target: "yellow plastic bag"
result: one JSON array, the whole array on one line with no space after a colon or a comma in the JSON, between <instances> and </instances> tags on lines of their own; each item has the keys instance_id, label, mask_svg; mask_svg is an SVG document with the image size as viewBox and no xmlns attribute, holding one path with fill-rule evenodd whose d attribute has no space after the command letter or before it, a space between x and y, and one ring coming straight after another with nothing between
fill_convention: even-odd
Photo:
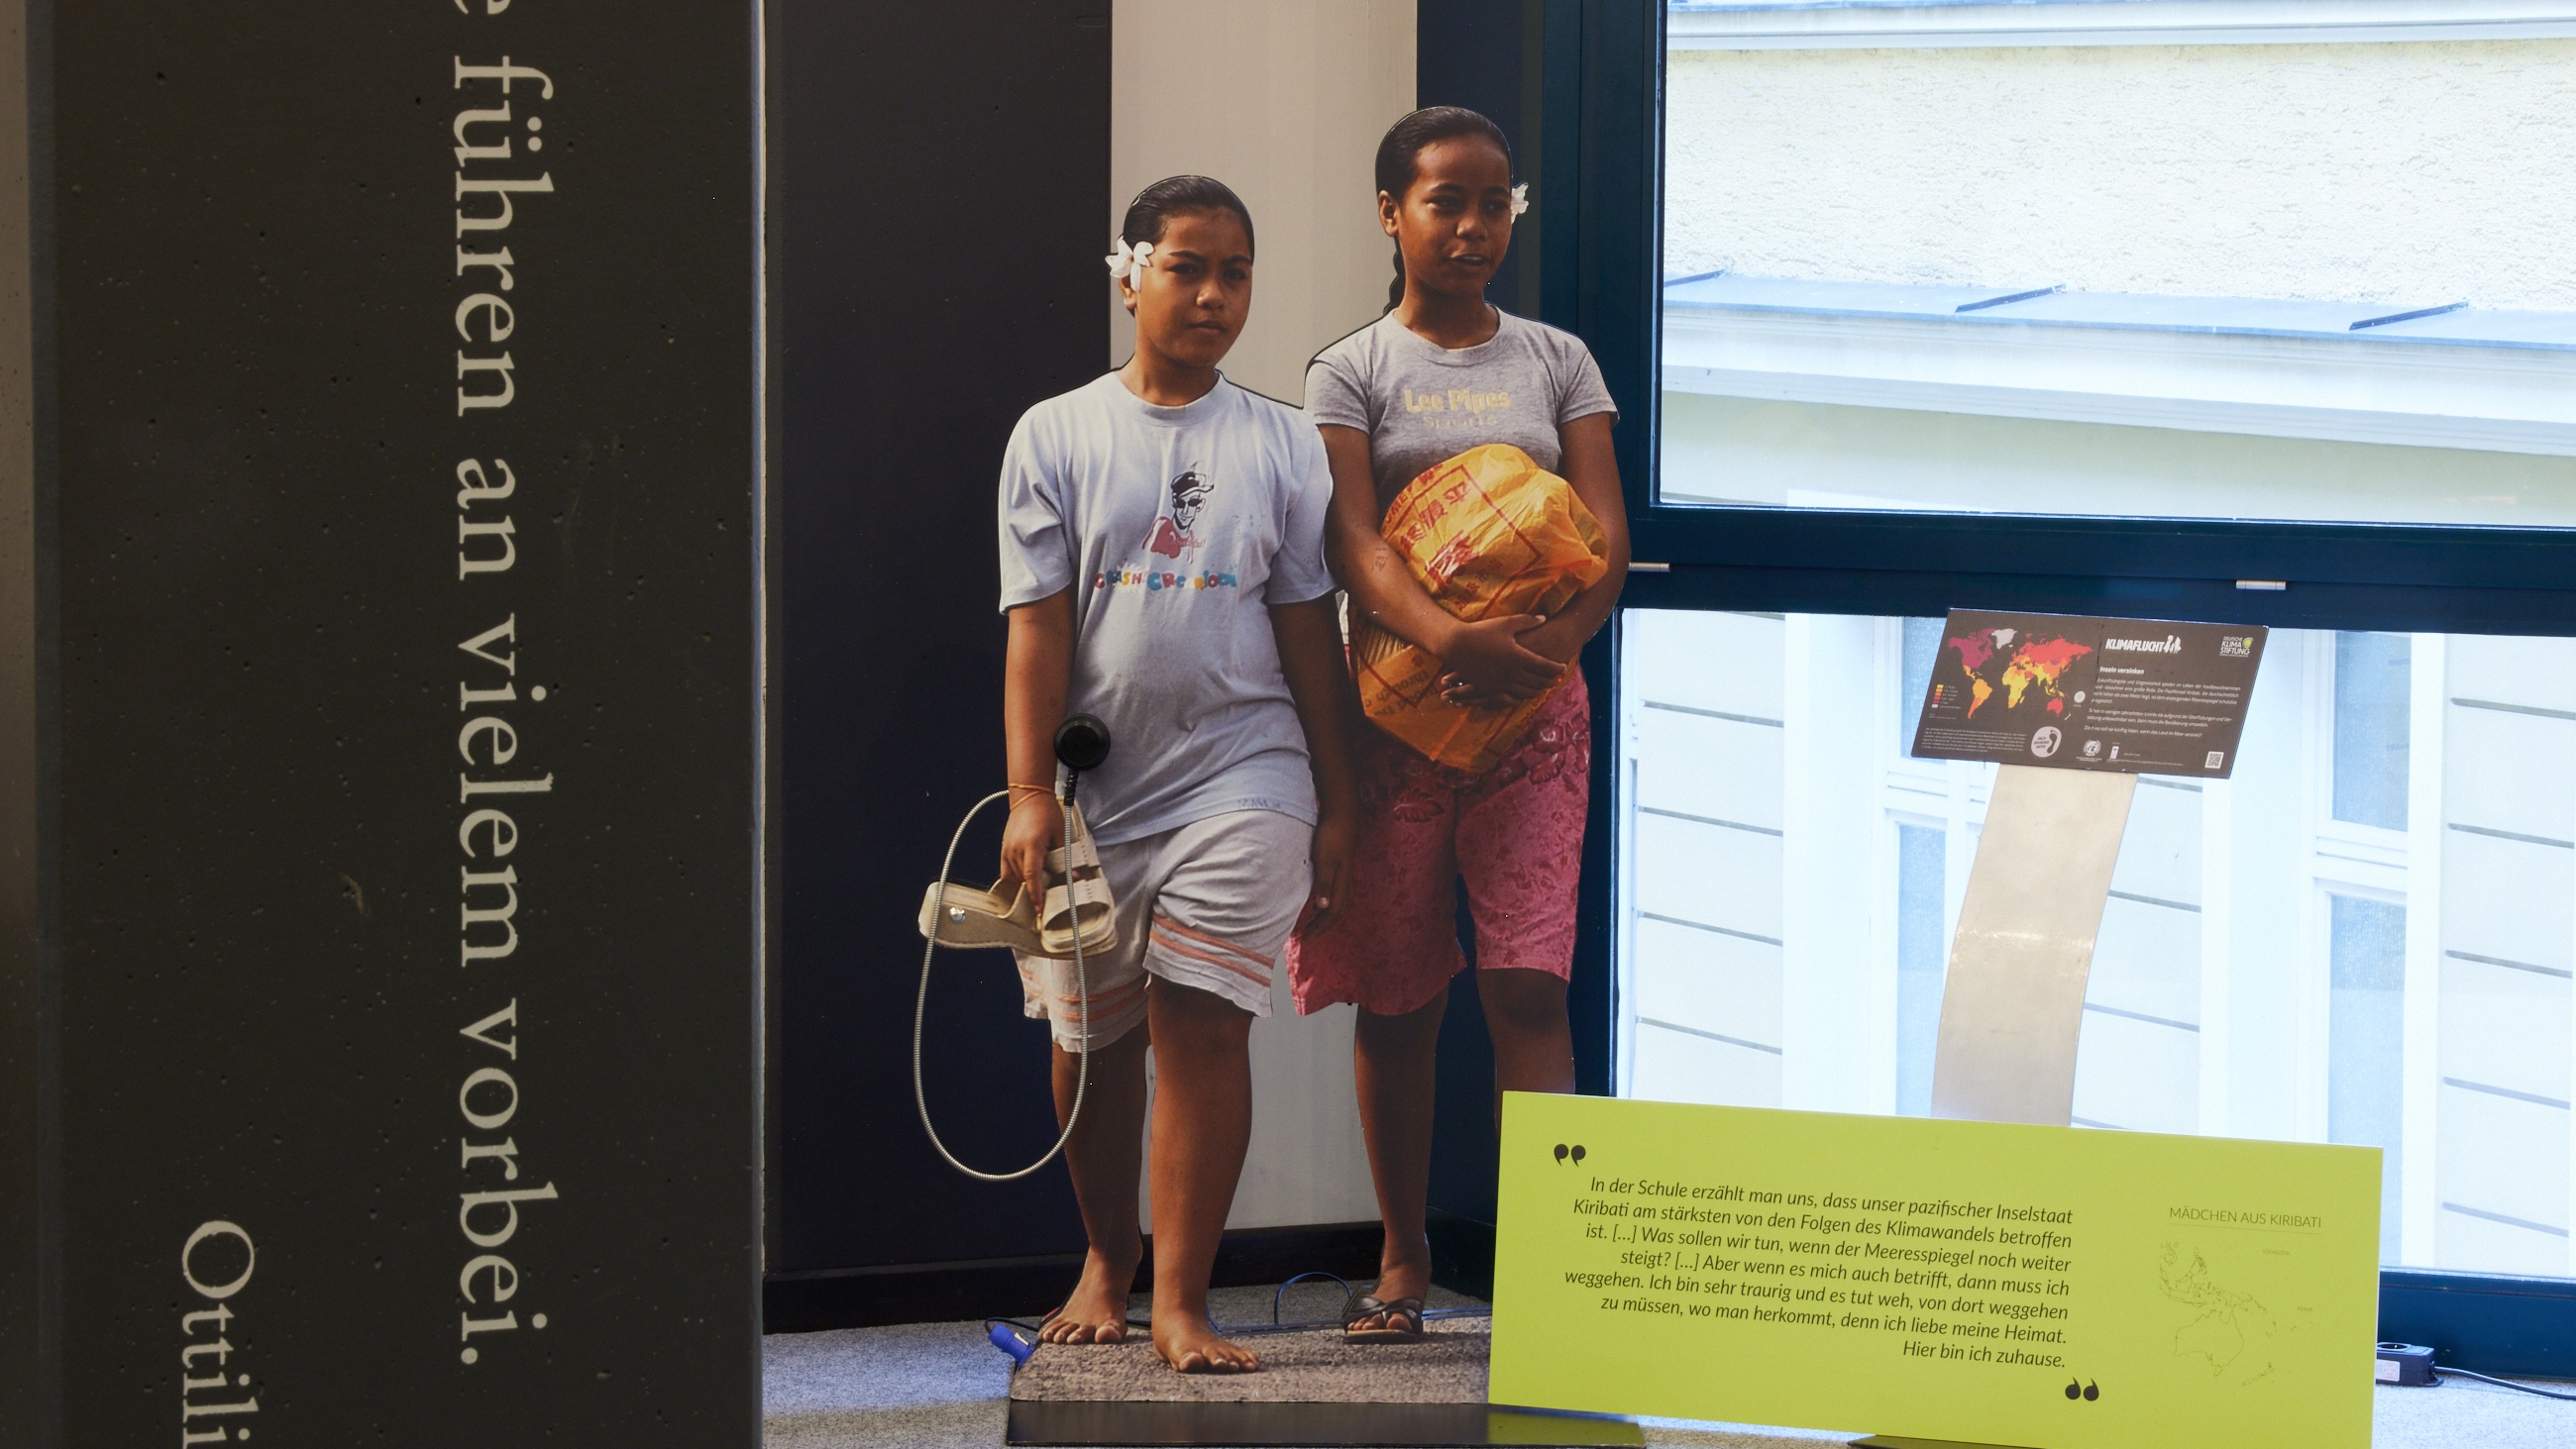
<instances>
[{"instance_id":1,"label":"yellow plastic bag","mask_svg":"<svg viewBox=\"0 0 2576 1449\"><path fill-rule=\"evenodd\" d=\"M1552 614L1607 571L1606 539L1597 521L1564 479L1547 472L1516 446L1493 444L1467 450L1423 472L1393 501L1381 532L1428 594L1454 617L1469 621L1527 613ZM1442 663L1435 655L1363 620L1353 631L1354 666L1364 711L1377 725L1434 761L1472 773L1487 770L1508 752L1556 688L1514 707L1469 710L1441 699Z\"/></svg>"}]
</instances>

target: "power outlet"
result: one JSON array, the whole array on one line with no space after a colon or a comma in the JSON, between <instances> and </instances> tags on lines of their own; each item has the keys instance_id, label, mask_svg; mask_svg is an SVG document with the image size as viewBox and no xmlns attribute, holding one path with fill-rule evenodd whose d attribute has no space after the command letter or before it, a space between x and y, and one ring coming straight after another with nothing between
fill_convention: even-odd
<instances>
[{"instance_id":1,"label":"power outlet","mask_svg":"<svg viewBox=\"0 0 2576 1449\"><path fill-rule=\"evenodd\" d=\"M2399 1343L2379 1343L2377 1347L2376 1382L2401 1386L2432 1386L2436 1381L2433 1374L2434 1350L2429 1347Z\"/></svg>"}]
</instances>

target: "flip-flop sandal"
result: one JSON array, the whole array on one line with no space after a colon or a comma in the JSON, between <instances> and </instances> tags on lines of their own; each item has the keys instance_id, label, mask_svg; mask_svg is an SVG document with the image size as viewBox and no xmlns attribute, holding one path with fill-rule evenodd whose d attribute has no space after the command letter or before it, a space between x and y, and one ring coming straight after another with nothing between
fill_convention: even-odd
<instances>
[{"instance_id":1,"label":"flip-flop sandal","mask_svg":"<svg viewBox=\"0 0 2576 1449\"><path fill-rule=\"evenodd\" d=\"M1423 1326L1424 1301L1418 1297L1404 1297L1388 1300L1355 1293L1346 1302L1342 1316L1346 1343L1417 1342L1425 1337ZM1355 1325L1372 1318L1383 1318L1383 1327L1361 1328Z\"/></svg>"},{"instance_id":2,"label":"flip-flop sandal","mask_svg":"<svg viewBox=\"0 0 2576 1449\"><path fill-rule=\"evenodd\" d=\"M936 881L925 890L918 923L920 933L944 946L960 948L1010 948L1032 954L1044 953L1037 914L1024 887L998 880L989 890L953 883L947 885L944 898Z\"/></svg>"}]
</instances>

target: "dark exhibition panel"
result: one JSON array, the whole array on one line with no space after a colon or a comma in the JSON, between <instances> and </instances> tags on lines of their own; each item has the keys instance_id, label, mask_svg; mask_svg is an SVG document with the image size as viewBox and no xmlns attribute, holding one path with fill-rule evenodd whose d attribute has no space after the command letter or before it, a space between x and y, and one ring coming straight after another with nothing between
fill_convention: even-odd
<instances>
[{"instance_id":1,"label":"dark exhibition panel","mask_svg":"<svg viewBox=\"0 0 2576 1449\"><path fill-rule=\"evenodd\" d=\"M6 781L37 784L6 810L0 1215L0 1435L13 1444L270 1443L753 1444L758 1431L755 738L755 28L739 10L664 7L650 25L599 1L224 8L101 0L26 14L32 173L9 210L32 221L33 308L12 296L10 409L32 408L6 496Z\"/></svg>"},{"instance_id":2,"label":"dark exhibition panel","mask_svg":"<svg viewBox=\"0 0 2576 1449\"><path fill-rule=\"evenodd\" d=\"M1003 1186L967 1180L937 1158L916 1118L909 1052L922 943L910 915L964 808L1000 784L1002 643L994 543L994 482L1010 429L1027 405L1096 377L1105 365L1101 262L1108 229L1109 37L1106 0L1019 0L964 26L953 11L801 2L773 7L771 97L773 429L781 482L775 526L784 578L775 595L781 921L773 975L768 1309L772 1328L1046 1308L1071 1280L1084 1239L1061 1167ZM995 953L943 953L927 1017L926 1098L946 1139L971 1161L999 1170L1033 1161L1053 1140L1043 1027L1022 1020L1016 973ZM960 851L959 877L988 879L1000 830L995 810Z\"/></svg>"}]
</instances>

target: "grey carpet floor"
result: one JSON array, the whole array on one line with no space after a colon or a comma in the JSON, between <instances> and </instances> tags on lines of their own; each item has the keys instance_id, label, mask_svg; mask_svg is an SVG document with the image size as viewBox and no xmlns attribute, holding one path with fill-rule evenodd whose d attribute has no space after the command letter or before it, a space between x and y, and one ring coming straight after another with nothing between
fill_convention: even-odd
<instances>
[{"instance_id":1,"label":"grey carpet floor","mask_svg":"<svg viewBox=\"0 0 2576 1449\"><path fill-rule=\"evenodd\" d=\"M986 1341L980 1324L969 1321L770 1336L764 1341L766 1449L994 1449L1001 1443L1011 1361ZM2567 1449L2576 1443L2576 1403L2555 1402L2455 1379L2434 1389L2377 1389L2373 1449ZM1817 1444L1845 1442L1866 1430L1831 1432L1646 1419L1647 1444L1702 1449L1804 1449ZM1212 1295L1219 1323L1267 1321L1272 1297L1268 1289L1237 1289ZM1313 1292L1302 1286L1291 1291L1285 1314L1292 1320L1319 1318L1338 1308L1338 1291ZM1440 1294L1433 1307L1469 1301ZM1252 1340L1266 1354L1268 1340Z\"/></svg>"},{"instance_id":2,"label":"grey carpet floor","mask_svg":"<svg viewBox=\"0 0 2576 1449\"><path fill-rule=\"evenodd\" d=\"M1430 1320L1419 1344L1350 1345L1338 1329L1246 1336L1239 1341L1261 1357L1259 1372L1237 1375L1175 1374L1159 1361L1144 1334L1118 1345L1041 1345L1010 1383L1010 1397L1023 1400L1348 1402L1365 1403L1485 1403L1490 1345L1488 1319Z\"/></svg>"}]
</instances>

